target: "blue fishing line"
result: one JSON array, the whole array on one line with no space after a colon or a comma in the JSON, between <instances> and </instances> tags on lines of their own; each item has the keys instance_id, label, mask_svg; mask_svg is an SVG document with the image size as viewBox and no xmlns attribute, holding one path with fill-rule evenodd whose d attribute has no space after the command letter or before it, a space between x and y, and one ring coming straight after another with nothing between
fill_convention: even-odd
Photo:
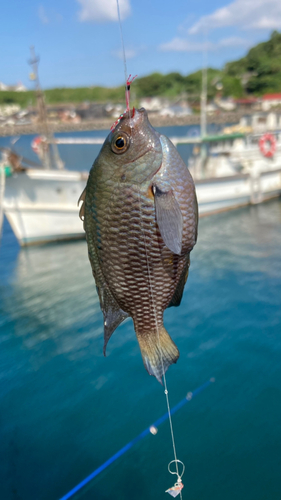
<instances>
[{"instance_id":1,"label":"blue fishing line","mask_svg":"<svg viewBox=\"0 0 281 500\"><path fill-rule=\"evenodd\" d=\"M146 436L151 433L150 429L153 427L157 428L159 425L169 418L169 414L167 412L150 426L147 428L122 448L87 477L60 499L61 500L67 500L80 490L93 479L115 461L124 454L138 442ZM188 393L186 397L182 400L170 410L171 415L173 414L181 408L195 396L197 395L209 386L216 379L211 378L192 392Z\"/></svg>"}]
</instances>

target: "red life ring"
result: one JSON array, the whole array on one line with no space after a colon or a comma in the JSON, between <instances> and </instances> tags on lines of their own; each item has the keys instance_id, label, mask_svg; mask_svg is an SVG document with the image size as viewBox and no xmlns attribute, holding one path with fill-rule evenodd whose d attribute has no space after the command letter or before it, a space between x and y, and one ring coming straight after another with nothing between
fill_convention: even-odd
<instances>
[{"instance_id":1,"label":"red life ring","mask_svg":"<svg viewBox=\"0 0 281 500\"><path fill-rule=\"evenodd\" d=\"M38 136L34 138L31 143L32 150L37 154L39 153L39 151L40 145L43 139L41 136Z\"/></svg>"},{"instance_id":2,"label":"red life ring","mask_svg":"<svg viewBox=\"0 0 281 500\"><path fill-rule=\"evenodd\" d=\"M265 157L269 158L273 157L276 151L276 139L273 135L269 133L265 133L259 140L259 147L261 152Z\"/></svg>"}]
</instances>

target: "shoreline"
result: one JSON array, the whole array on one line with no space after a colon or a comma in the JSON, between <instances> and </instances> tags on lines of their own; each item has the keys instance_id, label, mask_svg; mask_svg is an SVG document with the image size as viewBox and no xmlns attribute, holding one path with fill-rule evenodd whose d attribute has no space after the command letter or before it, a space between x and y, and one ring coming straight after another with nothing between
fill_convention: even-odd
<instances>
[{"instance_id":1,"label":"shoreline","mask_svg":"<svg viewBox=\"0 0 281 500\"><path fill-rule=\"evenodd\" d=\"M79 123L72 123L58 122L54 123L50 122L49 125L53 133L64 132L79 132L95 130L110 130L115 118L104 118L88 121L83 121ZM149 113L149 119L153 127L175 126L196 125L200 125L200 115L190 115L182 117L178 116L173 117L161 116L153 113ZM4 137L18 135L27 135L40 134L40 127L36 124L30 124L26 125L6 125L0 128L0 137ZM234 112L236 113L222 113L216 116L211 116L207 118L208 124L214 124L237 123L243 115L243 113Z\"/></svg>"}]
</instances>

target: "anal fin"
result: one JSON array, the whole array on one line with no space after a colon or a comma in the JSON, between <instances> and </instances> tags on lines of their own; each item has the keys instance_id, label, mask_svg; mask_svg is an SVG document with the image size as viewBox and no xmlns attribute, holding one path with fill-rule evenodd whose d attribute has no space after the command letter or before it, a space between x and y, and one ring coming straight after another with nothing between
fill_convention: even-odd
<instances>
[{"instance_id":1,"label":"anal fin","mask_svg":"<svg viewBox=\"0 0 281 500\"><path fill-rule=\"evenodd\" d=\"M99 299L100 297L100 303L104 318L104 342L103 353L106 357L106 348L109 340L112 335L117 327L130 315L123 311L120 307L111 293L109 289L103 288L102 290L98 289Z\"/></svg>"}]
</instances>

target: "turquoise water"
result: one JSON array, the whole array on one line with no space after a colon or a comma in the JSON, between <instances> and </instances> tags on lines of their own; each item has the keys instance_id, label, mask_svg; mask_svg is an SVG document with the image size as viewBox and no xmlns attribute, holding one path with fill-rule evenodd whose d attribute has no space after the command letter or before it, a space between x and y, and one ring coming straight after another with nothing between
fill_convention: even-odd
<instances>
[{"instance_id":1,"label":"turquoise water","mask_svg":"<svg viewBox=\"0 0 281 500\"><path fill-rule=\"evenodd\" d=\"M145 372L131 320L119 327L110 340L106 359L102 354L103 341L102 318L88 259L85 241L20 249L6 221L0 248L0 500L57 500L141 432L166 411L165 395L159 383ZM281 200L201 219L198 242L191 256L191 270L181 306L165 312L165 326L178 346L181 354L178 363L169 369L167 377L171 407L212 376L217 381L173 415L178 457L186 463L183 498L197 500L281 500L281 364ZM170 498L163 492L175 482L166 469L173 456L169 427L165 421L156 436L147 436L98 476L74 498L105 500L134 500Z\"/></svg>"}]
</instances>

